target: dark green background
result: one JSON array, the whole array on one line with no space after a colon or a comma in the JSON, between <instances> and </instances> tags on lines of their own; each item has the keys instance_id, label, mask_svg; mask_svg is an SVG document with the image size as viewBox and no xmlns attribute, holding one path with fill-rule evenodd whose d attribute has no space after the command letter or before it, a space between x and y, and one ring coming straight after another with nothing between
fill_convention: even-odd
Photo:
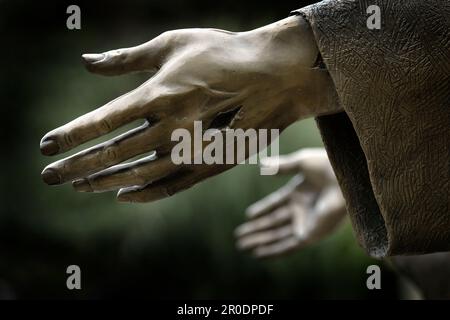
<instances>
[{"instance_id":1,"label":"dark green background","mask_svg":"<svg viewBox=\"0 0 450 320\"><path fill-rule=\"evenodd\" d=\"M165 30L190 27L212 27L241 31L264 25L286 17L290 10L306 5L306 1L233 1L179 0L96 2L40 1L0 1L2 158L0 233L0 298L92 298L115 297L204 298L387 298L396 296L396 279L389 269L383 267L383 291L371 292L366 289L366 266L377 262L369 259L357 245L348 222L335 234L321 243L288 256L268 261L258 261L236 250L232 233L234 228L244 220L243 212L247 206L280 186L289 178L260 176L257 166L240 166L176 196L159 202L142 205L118 204L113 194L82 194L73 192L70 186L50 187L41 182L40 173L45 165L54 160L40 156L39 140L46 132L71 120L130 90L145 80L145 76L137 75L109 78L89 74L82 67L79 56L85 52L97 52L139 44L152 38ZM281 137L281 153L290 152L302 147L322 145L313 120L293 124ZM82 12L82 31L69 31L66 27L66 7L71 4L79 4ZM78 264L82 270L82 291L66 290L66 266Z\"/></svg>"}]
</instances>

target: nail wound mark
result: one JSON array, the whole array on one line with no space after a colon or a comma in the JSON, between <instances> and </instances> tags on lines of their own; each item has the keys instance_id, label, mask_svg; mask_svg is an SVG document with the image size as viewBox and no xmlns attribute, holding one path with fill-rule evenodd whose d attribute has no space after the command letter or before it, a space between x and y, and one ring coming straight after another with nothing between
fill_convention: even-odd
<instances>
[{"instance_id":1,"label":"nail wound mark","mask_svg":"<svg viewBox=\"0 0 450 320\"><path fill-rule=\"evenodd\" d=\"M239 106L231 110L223 112L219 112L218 114L209 125L208 129L224 129L231 126L234 121L238 116L239 111L241 110L242 106Z\"/></svg>"}]
</instances>

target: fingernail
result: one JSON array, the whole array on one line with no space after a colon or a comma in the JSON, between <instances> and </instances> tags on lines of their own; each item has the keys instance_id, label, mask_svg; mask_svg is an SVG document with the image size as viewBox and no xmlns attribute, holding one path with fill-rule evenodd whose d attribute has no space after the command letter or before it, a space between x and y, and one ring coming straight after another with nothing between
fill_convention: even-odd
<instances>
[{"instance_id":1,"label":"fingernail","mask_svg":"<svg viewBox=\"0 0 450 320\"><path fill-rule=\"evenodd\" d=\"M105 58L105 54L83 54L82 57L85 62L90 63L95 63L100 61L104 59Z\"/></svg>"},{"instance_id":2,"label":"fingernail","mask_svg":"<svg viewBox=\"0 0 450 320\"><path fill-rule=\"evenodd\" d=\"M51 169L44 169L44 170L41 175L44 182L49 185L56 185L61 183L61 179L57 172L55 170Z\"/></svg>"},{"instance_id":3,"label":"fingernail","mask_svg":"<svg viewBox=\"0 0 450 320\"><path fill-rule=\"evenodd\" d=\"M50 156L58 153L59 151L59 146L56 141L52 140L47 140L42 142L41 141L40 148L41 152L43 155Z\"/></svg>"},{"instance_id":4,"label":"fingernail","mask_svg":"<svg viewBox=\"0 0 450 320\"><path fill-rule=\"evenodd\" d=\"M93 192L93 190L87 179L80 179L72 182L72 185L75 190L79 192Z\"/></svg>"}]
</instances>

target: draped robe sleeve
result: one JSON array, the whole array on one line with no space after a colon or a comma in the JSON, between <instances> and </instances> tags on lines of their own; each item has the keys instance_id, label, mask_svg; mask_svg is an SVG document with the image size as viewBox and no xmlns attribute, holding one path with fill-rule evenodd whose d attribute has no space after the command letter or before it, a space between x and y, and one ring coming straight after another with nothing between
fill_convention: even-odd
<instances>
[{"instance_id":1,"label":"draped robe sleeve","mask_svg":"<svg viewBox=\"0 0 450 320\"><path fill-rule=\"evenodd\" d=\"M440 251L450 251L450 223L449 202L450 154L450 0L327 0L292 12L301 15L310 23L325 66L333 79L340 103L346 112L316 118L326 148L345 198L353 226L360 244L374 257L407 254L419 254ZM371 5L378 5L381 10L381 30L367 28L367 8Z\"/></svg>"}]
</instances>

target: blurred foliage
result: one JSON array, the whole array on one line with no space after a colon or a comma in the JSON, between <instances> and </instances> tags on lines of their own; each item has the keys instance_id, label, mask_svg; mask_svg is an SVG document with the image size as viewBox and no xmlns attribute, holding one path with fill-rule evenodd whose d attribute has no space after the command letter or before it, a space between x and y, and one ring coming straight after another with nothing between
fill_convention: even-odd
<instances>
[{"instance_id":1,"label":"blurred foliage","mask_svg":"<svg viewBox=\"0 0 450 320\"><path fill-rule=\"evenodd\" d=\"M183 1L179 0L100 2L77 1L82 13L82 31L70 31L65 28L67 1L51 2L0 1L0 34L2 38L1 108L3 153L2 162L0 232L0 297L39 298L57 297L62 298L141 297L176 298L363 298L380 296L365 288L366 266L373 263L358 247L348 224L327 240L289 256L267 261L258 261L236 250L233 237L233 229L244 220L243 212L247 206L279 187L290 178L260 176L257 166L243 165L171 198L159 202L142 205L118 204L113 194L81 194L73 192L70 186L48 187L40 180L41 169L52 160L39 155L39 140L48 131L130 90L145 80L145 75L133 75L116 78L106 78L88 74L81 65L79 55L84 52L95 52L142 43L168 29L191 27L213 27L240 31L263 25L285 17L291 11L308 3L304 1L289 1L269 3L235 1L217 2L202 0ZM280 142L281 153L286 153L308 146L321 146L321 139L312 119L292 125L282 136ZM81 265L83 290L71 292L66 289L66 267L71 264ZM383 298L396 295L392 273L385 272Z\"/></svg>"}]
</instances>

